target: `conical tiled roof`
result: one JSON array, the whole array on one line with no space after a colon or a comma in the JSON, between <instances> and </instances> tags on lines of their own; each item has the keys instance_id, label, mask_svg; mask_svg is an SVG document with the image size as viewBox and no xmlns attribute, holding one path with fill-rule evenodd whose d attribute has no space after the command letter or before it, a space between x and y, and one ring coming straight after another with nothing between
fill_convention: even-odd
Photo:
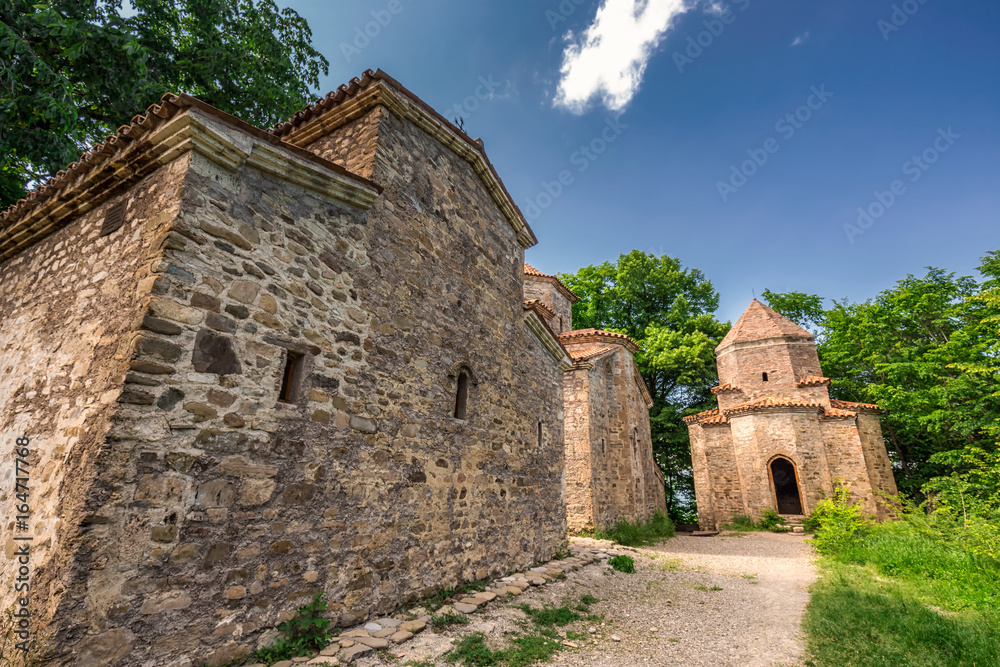
<instances>
[{"instance_id":1,"label":"conical tiled roof","mask_svg":"<svg viewBox=\"0 0 1000 667\"><path fill-rule=\"evenodd\" d=\"M742 342L781 337L814 338L812 334L793 322L762 303L754 299L750 305L716 349L721 349L738 342Z\"/></svg>"}]
</instances>

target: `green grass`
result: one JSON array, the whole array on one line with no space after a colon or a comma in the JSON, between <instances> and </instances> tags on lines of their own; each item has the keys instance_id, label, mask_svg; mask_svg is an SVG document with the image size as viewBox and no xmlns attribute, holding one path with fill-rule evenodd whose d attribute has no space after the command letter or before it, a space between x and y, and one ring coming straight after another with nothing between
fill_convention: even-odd
<instances>
[{"instance_id":1,"label":"green grass","mask_svg":"<svg viewBox=\"0 0 1000 667\"><path fill-rule=\"evenodd\" d=\"M674 536L675 532L673 522L665 515L658 512L646 523L635 523L625 520L620 521L611 527L598 529L594 533L594 538L611 540L622 545L635 547L657 543Z\"/></svg>"},{"instance_id":2,"label":"green grass","mask_svg":"<svg viewBox=\"0 0 1000 667\"><path fill-rule=\"evenodd\" d=\"M523 667L541 662L548 662L554 654L563 648L561 642L554 638L540 633L517 636L512 638L510 647L494 651L488 647L482 634L469 635L460 639L455 646L444 658L449 662L456 662L467 667L494 667L498 666L515 667Z\"/></svg>"},{"instance_id":3,"label":"green grass","mask_svg":"<svg viewBox=\"0 0 1000 667\"><path fill-rule=\"evenodd\" d=\"M983 667L1000 663L1000 561L991 555L992 532L969 530L964 522L914 511L905 512L900 520L874 525L839 490L836 498L825 501L814 515L816 528L815 546L822 555L820 580L814 586L804 622L810 657L807 664L816 667L852 666L875 667Z\"/></svg>"},{"instance_id":4,"label":"green grass","mask_svg":"<svg viewBox=\"0 0 1000 667\"><path fill-rule=\"evenodd\" d=\"M618 555L609 559L608 563L613 569L621 572L630 574L635 572L635 565L634 560L632 557L625 555Z\"/></svg>"},{"instance_id":5,"label":"green grass","mask_svg":"<svg viewBox=\"0 0 1000 667\"><path fill-rule=\"evenodd\" d=\"M735 514L731 522L723 526L723 530L738 532L764 531L784 533L785 532L790 532L791 527L785 525L782 517L772 510L765 510L761 518L757 520L748 515Z\"/></svg>"},{"instance_id":6,"label":"green grass","mask_svg":"<svg viewBox=\"0 0 1000 667\"><path fill-rule=\"evenodd\" d=\"M810 656L806 664L815 667L983 667L998 664L1000 653L1000 626L997 616L977 611L953 612L935 610L920 598L928 597L925 590L879 578L871 569L826 558L822 563L823 577L812 589L812 597L804 622Z\"/></svg>"},{"instance_id":7,"label":"green grass","mask_svg":"<svg viewBox=\"0 0 1000 667\"><path fill-rule=\"evenodd\" d=\"M518 607L538 626L548 627L557 626L564 626L581 619L581 615L566 606L558 607L547 606L539 609L532 608L529 604L522 604Z\"/></svg>"}]
</instances>

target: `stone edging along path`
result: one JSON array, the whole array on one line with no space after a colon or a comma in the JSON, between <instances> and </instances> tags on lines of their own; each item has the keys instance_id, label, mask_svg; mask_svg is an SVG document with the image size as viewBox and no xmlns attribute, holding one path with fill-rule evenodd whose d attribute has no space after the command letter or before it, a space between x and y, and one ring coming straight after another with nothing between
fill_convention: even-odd
<instances>
[{"instance_id":1,"label":"stone edging along path","mask_svg":"<svg viewBox=\"0 0 1000 667\"><path fill-rule=\"evenodd\" d=\"M417 607L382 619L346 629L318 654L311 657L301 657L276 663L271 667L293 667L297 665L333 665L350 664L360 657L372 654L376 650L402 645L427 628L433 617L427 609ZM447 615L452 613L471 614L494 601L507 599L511 596L519 596L534 587L541 587L567 573L597 562L603 562L619 552L605 549L589 549L570 545L571 557L549 561L543 565L499 579L484 591L457 598L437 610L435 615ZM247 667L267 667L258 663Z\"/></svg>"}]
</instances>

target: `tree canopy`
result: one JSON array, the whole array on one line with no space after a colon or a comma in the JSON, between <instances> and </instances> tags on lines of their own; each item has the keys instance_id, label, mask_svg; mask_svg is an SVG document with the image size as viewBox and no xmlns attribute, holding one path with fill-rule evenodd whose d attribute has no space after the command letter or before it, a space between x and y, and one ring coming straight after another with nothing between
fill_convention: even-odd
<instances>
[{"instance_id":1,"label":"tree canopy","mask_svg":"<svg viewBox=\"0 0 1000 667\"><path fill-rule=\"evenodd\" d=\"M273 0L132 0L129 12L123 11L122 0L54 0L38 3L27 0L7 0L0 4L0 155L0 211L24 195L27 186L51 176L167 92L187 93L250 123L264 127L289 116L306 103L322 72L329 70L327 61L312 45L309 24L291 8L279 8Z\"/></svg>"},{"instance_id":2,"label":"tree canopy","mask_svg":"<svg viewBox=\"0 0 1000 667\"><path fill-rule=\"evenodd\" d=\"M979 280L930 267L923 277L908 276L866 303L839 302L820 313L800 306L820 302L815 295L764 293L770 305L793 320L817 323L823 331L819 351L824 373L833 379L831 394L840 399L877 403L887 411L881 422L900 489L919 497L940 496L936 502L985 503L1000 509L1000 278L1000 253L992 252L983 258Z\"/></svg>"},{"instance_id":3,"label":"tree canopy","mask_svg":"<svg viewBox=\"0 0 1000 667\"><path fill-rule=\"evenodd\" d=\"M681 420L683 416L713 407L714 398L709 389L718 383L714 349L729 330L729 324L720 322L713 316L718 304L718 293L700 271L683 267L678 259L667 256L659 257L636 250L620 256L616 262L584 267L574 274L561 274L560 278L581 298L574 306L573 317L574 328L595 328L624 333L636 340L641 348L635 359L655 404L650 411L654 456L665 475L667 489L667 505L672 518L686 522L694 520L694 498L688 430Z\"/></svg>"}]
</instances>

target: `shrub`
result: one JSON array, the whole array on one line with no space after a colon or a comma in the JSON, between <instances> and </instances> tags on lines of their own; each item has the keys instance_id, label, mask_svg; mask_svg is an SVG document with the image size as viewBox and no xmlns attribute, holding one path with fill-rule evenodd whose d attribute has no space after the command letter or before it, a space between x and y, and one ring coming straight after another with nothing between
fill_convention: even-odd
<instances>
[{"instance_id":1,"label":"shrub","mask_svg":"<svg viewBox=\"0 0 1000 667\"><path fill-rule=\"evenodd\" d=\"M291 619L281 623L276 627L287 636L255 651L252 658L258 662L271 663L307 655L326 647L333 635L329 630L330 620L320 615L327 609L327 603L322 600L322 594L317 594L310 603L298 608L296 615Z\"/></svg>"},{"instance_id":2,"label":"shrub","mask_svg":"<svg viewBox=\"0 0 1000 667\"><path fill-rule=\"evenodd\" d=\"M634 573L635 571L634 559L632 557L625 555L618 555L609 559L608 563L614 570L626 573Z\"/></svg>"},{"instance_id":3,"label":"shrub","mask_svg":"<svg viewBox=\"0 0 1000 667\"><path fill-rule=\"evenodd\" d=\"M815 533L813 542L819 552L828 555L838 552L862 537L868 532L873 524L872 520L862 514L860 503L851 504L849 498L849 488L842 480L838 480L833 498L824 499L818 502L809 522Z\"/></svg>"}]
</instances>

